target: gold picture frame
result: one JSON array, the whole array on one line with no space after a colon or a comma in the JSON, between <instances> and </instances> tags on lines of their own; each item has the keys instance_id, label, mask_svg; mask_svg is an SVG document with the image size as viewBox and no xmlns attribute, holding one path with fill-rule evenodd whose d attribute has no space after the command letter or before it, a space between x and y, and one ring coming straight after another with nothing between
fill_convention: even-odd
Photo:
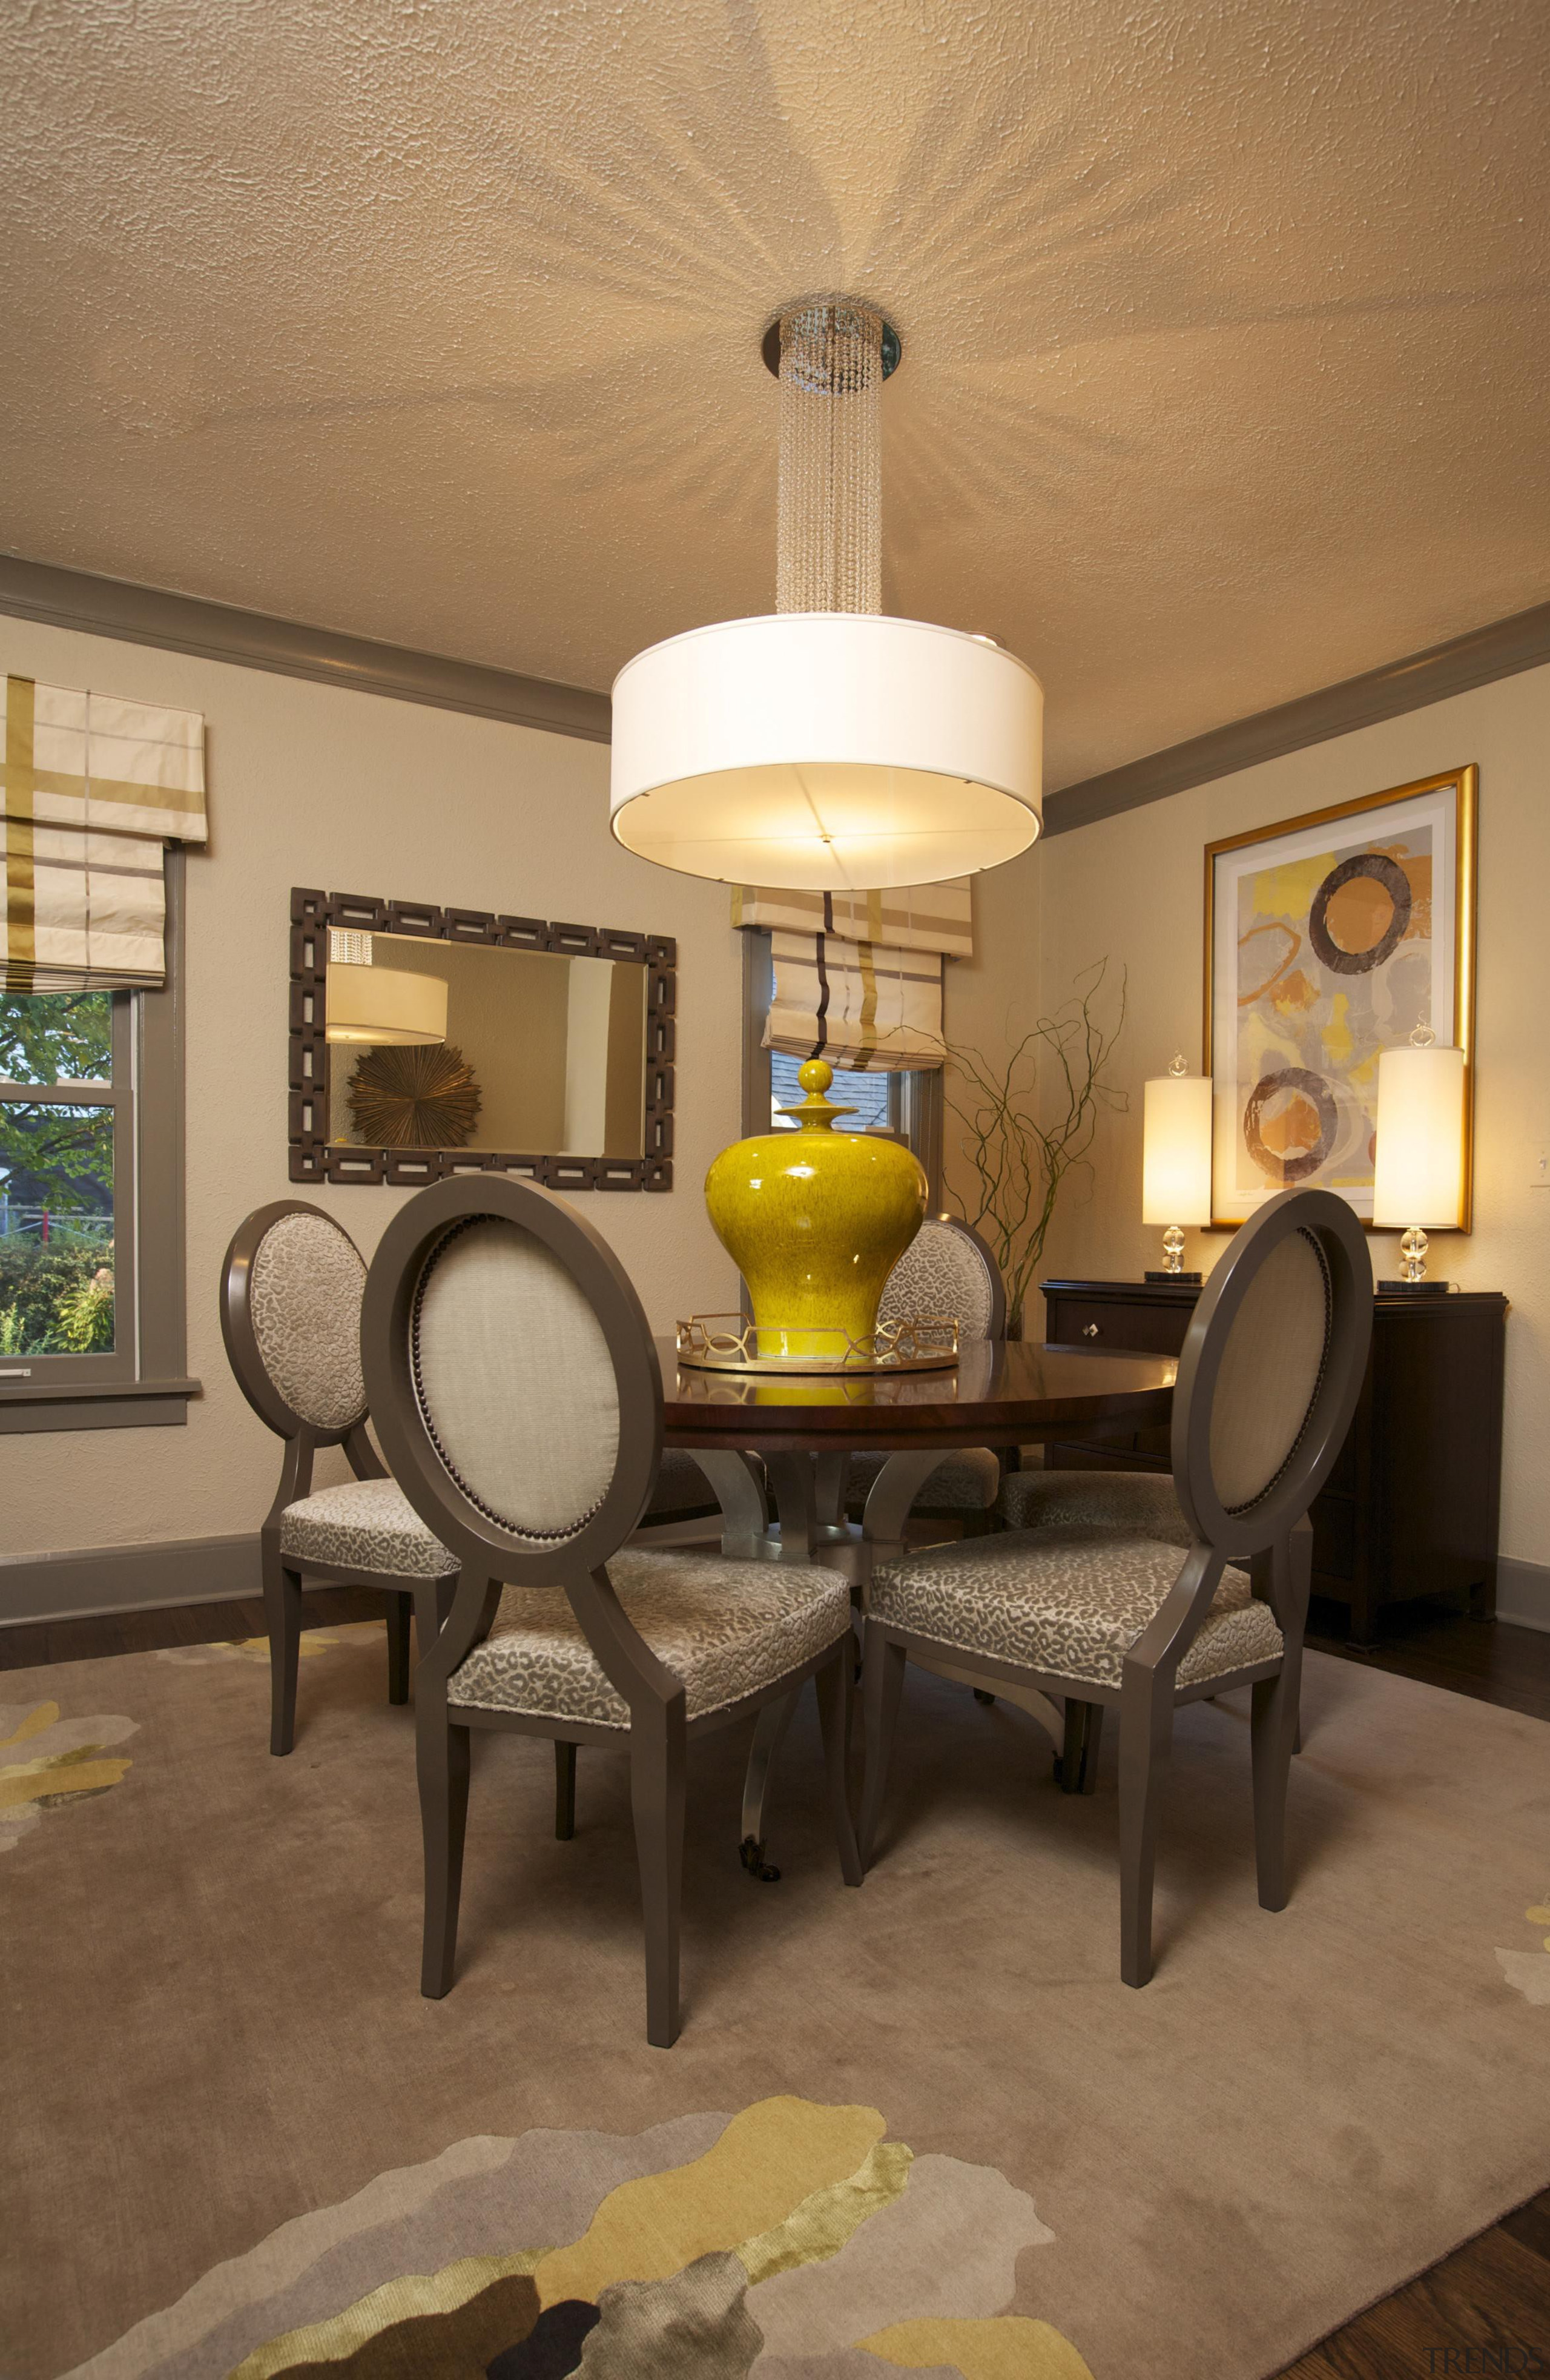
<instances>
[{"instance_id":1,"label":"gold picture frame","mask_svg":"<svg viewBox=\"0 0 1550 2380\"><path fill-rule=\"evenodd\" d=\"M1212 843L1205 848L1204 1070L1213 1080L1212 1228L1236 1228L1259 1203L1293 1181L1335 1189L1372 1225L1371 1129L1375 1120L1376 1055L1422 1022L1465 1054L1463 1186L1458 1230L1471 1230L1478 795L1478 765L1471 764ZM1243 993L1242 953L1249 941L1265 936L1271 972ZM1350 925L1374 933L1369 943L1330 929L1343 895ZM1378 833L1320 832L1390 811ZM1276 1068L1263 1062L1272 1052L1292 1061Z\"/></svg>"}]
</instances>

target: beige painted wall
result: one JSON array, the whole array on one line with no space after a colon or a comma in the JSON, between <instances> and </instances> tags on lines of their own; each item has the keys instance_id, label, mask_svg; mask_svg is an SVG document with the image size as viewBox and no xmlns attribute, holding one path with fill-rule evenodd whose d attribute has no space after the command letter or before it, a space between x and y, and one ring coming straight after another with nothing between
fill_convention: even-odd
<instances>
[{"instance_id":1,"label":"beige painted wall","mask_svg":"<svg viewBox=\"0 0 1550 2380\"><path fill-rule=\"evenodd\" d=\"M733 1304L736 1277L708 1226L699 1189L710 1156L740 1131L740 956L723 888L668 873L626 855L607 833L607 748L484 720L8 619L0 624L0 667L50 681L201 710L207 719L212 843L188 865L188 1147L189 1366L205 1385L185 1428L0 1437L0 1552L10 1555L248 1531L262 1518L278 1475L278 1444L249 1412L228 1375L217 1323L216 1290L224 1248L237 1220L257 1204L288 1195L285 1059L288 889L300 883L672 934L679 942L676 1184L670 1195L589 1195L577 1203L620 1253L660 1329L684 1312ZM369 1252L406 1192L327 1186L314 1195Z\"/></svg>"},{"instance_id":2,"label":"beige painted wall","mask_svg":"<svg viewBox=\"0 0 1550 2380\"><path fill-rule=\"evenodd\" d=\"M1091 1186L1076 1186L1054 1221L1043 1273L1132 1278L1159 1258L1156 1235L1140 1224L1141 1086L1181 1048L1193 1069L1201 1063L1203 850L1207 842L1474 761L1481 767L1477 1080L1473 1233L1434 1235L1432 1269L1471 1287L1503 1289L1509 1298L1503 1551L1522 1560L1550 1561L1550 1188L1530 1189L1533 1152L1550 1135L1550 668L1512 677L1047 842L1022 861L980 880L975 929L982 956L951 970L948 1017L952 1037L995 1038L1066 995L1078 969L1106 953L1129 967L1130 1013L1115 1074L1130 1095L1130 1112L1107 1119L1097 1134ZM1219 1234L1192 1234L1185 1262L1208 1269L1225 1243ZM1396 1235L1374 1233L1371 1246L1378 1273L1397 1272Z\"/></svg>"}]
</instances>

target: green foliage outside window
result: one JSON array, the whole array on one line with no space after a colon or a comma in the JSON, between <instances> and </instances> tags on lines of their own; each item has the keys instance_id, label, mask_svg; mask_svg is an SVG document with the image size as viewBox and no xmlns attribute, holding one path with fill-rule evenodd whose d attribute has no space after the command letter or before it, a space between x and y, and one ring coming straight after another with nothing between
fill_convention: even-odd
<instances>
[{"instance_id":1,"label":"green foliage outside window","mask_svg":"<svg viewBox=\"0 0 1550 2380\"><path fill-rule=\"evenodd\" d=\"M13 1233L0 1238L0 1358L53 1353L106 1352L114 1346L113 1244L63 1240L45 1244Z\"/></svg>"},{"instance_id":2,"label":"green foliage outside window","mask_svg":"<svg viewBox=\"0 0 1550 2380\"><path fill-rule=\"evenodd\" d=\"M113 1111L84 1099L79 1105L18 1098L18 1087L104 1087L112 1081L114 1013L111 992L45 995L0 993L0 1081L12 1088L0 1099L0 1358L109 1351L115 1346L113 1261Z\"/></svg>"},{"instance_id":3,"label":"green foliage outside window","mask_svg":"<svg viewBox=\"0 0 1550 2380\"><path fill-rule=\"evenodd\" d=\"M0 1191L16 1202L47 1207L53 1212L111 1212L111 1120L101 1108L0 1099ZM0 1082L57 1088L73 1083L106 1084L112 1076L112 994L98 992L40 996L0 992Z\"/></svg>"}]
</instances>

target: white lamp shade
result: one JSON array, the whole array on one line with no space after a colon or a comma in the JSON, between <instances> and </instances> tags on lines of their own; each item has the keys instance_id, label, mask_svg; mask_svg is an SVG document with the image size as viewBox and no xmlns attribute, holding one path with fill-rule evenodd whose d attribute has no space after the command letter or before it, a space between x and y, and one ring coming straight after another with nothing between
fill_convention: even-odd
<instances>
[{"instance_id":1,"label":"white lamp shade","mask_svg":"<svg viewBox=\"0 0 1550 2380\"><path fill-rule=\"evenodd\" d=\"M326 971L326 1041L377 1046L423 1045L445 1041L449 987L442 978L377 966L330 961Z\"/></svg>"},{"instance_id":2,"label":"white lamp shade","mask_svg":"<svg viewBox=\"0 0 1550 2380\"><path fill-rule=\"evenodd\" d=\"M1374 1211L1374 1223L1386 1228L1456 1229L1462 1220L1465 1099L1464 1052L1449 1046L1400 1046L1384 1050L1379 1057Z\"/></svg>"},{"instance_id":3,"label":"white lamp shade","mask_svg":"<svg viewBox=\"0 0 1550 2380\"><path fill-rule=\"evenodd\" d=\"M1203 1225L1210 1220L1212 1183L1212 1085L1209 1077L1169 1076L1148 1080L1144 1085L1143 1220L1146 1225Z\"/></svg>"},{"instance_id":4,"label":"white lamp shade","mask_svg":"<svg viewBox=\"0 0 1550 2380\"><path fill-rule=\"evenodd\" d=\"M1043 693L1028 667L988 639L926 624L871 613L792 613L719 624L670 639L635 657L612 686L611 821L614 836L633 853L685 873L726 880L827 892L929 883L998 865L1030 846L1040 831Z\"/></svg>"}]
</instances>

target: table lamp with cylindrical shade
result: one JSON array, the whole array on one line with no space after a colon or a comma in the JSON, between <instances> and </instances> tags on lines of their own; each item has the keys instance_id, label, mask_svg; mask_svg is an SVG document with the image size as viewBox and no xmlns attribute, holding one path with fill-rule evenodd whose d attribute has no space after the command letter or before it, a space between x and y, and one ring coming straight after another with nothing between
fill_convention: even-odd
<instances>
[{"instance_id":1,"label":"table lamp with cylindrical shade","mask_svg":"<svg viewBox=\"0 0 1550 2380\"><path fill-rule=\"evenodd\" d=\"M1145 1272L1144 1280L1200 1285L1204 1276L1181 1269L1185 1225L1203 1225L1210 1220L1212 1180L1212 1085L1209 1077L1190 1077L1183 1056L1176 1057L1167 1075L1145 1081L1144 1101L1143 1220L1149 1225L1164 1225L1165 1267Z\"/></svg>"},{"instance_id":2,"label":"table lamp with cylindrical shade","mask_svg":"<svg viewBox=\"0 0 1550 2380\"><path fill-rule=\"evenodd\" d=\"M1379 1228L1401 1228L1400 1254L1405 1268L1400 1280L1382 1281L1383 1290L1447 1291L1448 1282L1426 1278L1427 1229L1457 1229L1462 1215L1465 1131L1465 1068L1462 1050L1436 1045L1428 1027L1413 1032L1410 1043L1384 1050L1379 1057L1373 1222Z\"/></svg>"}]
</instances>

